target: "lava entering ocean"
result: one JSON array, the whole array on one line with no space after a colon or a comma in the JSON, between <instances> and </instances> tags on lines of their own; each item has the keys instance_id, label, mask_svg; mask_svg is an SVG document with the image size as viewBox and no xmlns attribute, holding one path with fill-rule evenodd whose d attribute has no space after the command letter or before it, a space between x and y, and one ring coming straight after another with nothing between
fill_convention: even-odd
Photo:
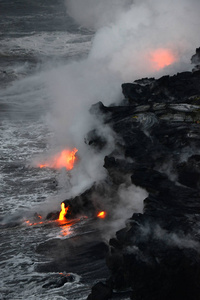
<instances>
[{"instance_id":1,"label":"lava entering ocean","mask_svg":"<svg viewBox=\"0 0 200 300\"><path fill-rule=\"evenodd\" d=\"M68 170L69 170L73 169L75 161L77 160L76 153L78 151L75 147L73 150L66 149L55 155L49 158L48 161L38 165L38 167L43 168L47 167L49 168L58 169L65 168Z\"/></svg>"},{"instance_id":2,"label":"lava entering ocean","mask_svg":"<svg viewBox=\"0 0 200 300\"><path fill-rule=\"evenodd\" d=\"M99 218L100 218L104 219L106 216L106 212L104 211L102 211L98 213L97 216Z\"/></svg>"},{"instance_id":3,"label":"lava entering ocean","mask_svg":"<svg viewBox=\"0 0 200 300\"><path fill-rule=\"evenodd\" d=\"M46 219L42 221L42 216L41 216L37 214L34 216L34 220L33 221L27 220L24 222L29 226L43 225L52 224L56 224L53 226L57 226L61 227L61 236L66 236L70 234L72 225L73 225L81 220L79 219L67 220L66 216L69 206L65 207L65 203L61 203L61 210L57 219L48 220Z\"/></svg>"},{"instance_id":4,"label":"lava entering ocean","mask_svg":"<svg viewBox=\"0 0 200 300\"><path fill-rule=\"evenodd\" d=\"M159 48L151 53L151 60L150 58L152 65L153 63L153 68L158 71L159 70L174 63L176 61L176 57L175 56L170 49Z\"/></svg>"},{"instance_id":5,"label":"lava entering ocean","mask_svg":"<svg viewBox=\"0 0 200 300\"><path fill-rule=\"evenodd\" d=\"M66 207L65 208L65 203L61 203L61 210L59 215L59 219L58 217L59 221L62 221L66 219L66 215L69 208L68 206Z\"/></svg>"},{"instance_id":6,"label":"lava entering ocean","mask_svg":"<svg viewBox=\"0 0 200 300\"><path fill-rule=\"evenodd\" d=\"M45 223L41 221L42 222L31 222L28 220L26 220L25 223L30 226L34 226L37 225Z\"/></svg>"}]
</instances>

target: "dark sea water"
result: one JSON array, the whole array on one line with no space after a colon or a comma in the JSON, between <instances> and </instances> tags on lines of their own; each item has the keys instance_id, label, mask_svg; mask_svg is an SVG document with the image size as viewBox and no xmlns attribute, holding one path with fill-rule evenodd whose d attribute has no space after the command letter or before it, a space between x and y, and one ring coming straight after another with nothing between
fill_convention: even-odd
<instances>
[{"instance_id":1,"label":"dark sea water","mask_svg":"<svg viewBox=\"0 0 200 300\"><path fill-rule=\"evenodd\" d=\"M86 299L91 287L91 283L83 282L79 274L74 274L75 281L58 288L53 287L47 288L42 287L57 276L60 272L38 272L38 265L49 259L39 254L35 250L40 243L56 238L62 240L83 233L86 220L74 224L70 229L67 236L63 234L64 228L55 222L50 224L46 223L29 226L26 220L32 220L35 212L41 209L47 213L46 202L50 209L59 210L62 199L56 181L59 172L48 169L37 168L33 163L34 159L50 149L49 140L53 134L46 123L46 117L51 107L45 80L49 70L68 63L71 60L77 60L86 56L90 48L93 33L78 27L67 14L63 0L0 0L0 148L0 266L0 299ZM72 270L60 270L68 272Z\"/></svg>"}]
</instances>

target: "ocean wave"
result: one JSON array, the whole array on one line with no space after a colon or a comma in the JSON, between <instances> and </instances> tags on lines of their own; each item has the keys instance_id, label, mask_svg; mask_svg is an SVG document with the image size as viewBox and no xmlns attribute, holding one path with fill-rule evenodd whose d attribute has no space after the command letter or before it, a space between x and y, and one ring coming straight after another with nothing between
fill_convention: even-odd
<instances>
[{"instance_id":1,"label":"ocean wave","mask_svg":"<svg viewBox=\"0 0 200 300\"><path fill-rule=\"evenodd\" d=\"M8 37L0 41L0 45L1 47L0 56L6 57L11 56L24 56L31 57L32 55L37 56L47 55L48 56L59 56L74 55L77 53L84 53L89 50L91 45L91 41L92 35L73 34L66 32L42 32L20 37L16 38Z\"/></svg>"}]
</instances>

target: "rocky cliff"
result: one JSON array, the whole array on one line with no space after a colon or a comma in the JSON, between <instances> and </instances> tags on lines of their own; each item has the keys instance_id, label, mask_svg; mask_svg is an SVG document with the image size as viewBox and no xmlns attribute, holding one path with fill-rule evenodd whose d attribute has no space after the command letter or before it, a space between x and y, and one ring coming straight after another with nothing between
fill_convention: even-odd
<instances>
[{"instance_id":1,"label":"rocky cliff","mask_svg":"<svg viewBox=\"0 0 200 300\"><path fill-rule=\"evenodd\" d=\"M148 191L149 195L144 201L144 210L142 214L134 214L126 223L126 227L116 232L116 237L110 240L110 251L107 255L106 262L111 274L110 279L105 283L100 283L93 287L89 300L112 299L112 291L124 291L129 289L131 300L179 300L200 299L200 145L200 72L197 65L192 72L179 73L173 76L165 76L158 79L150 78L144 78L131 83L126 83L122 85L124 100L121 106L113 106L105 107L102 103L98 103L91 108L91 113L103 114L105 124L109 124L117 135L117 146L115 151L105 158L104 166L107 170L111 181L117 186L123 181L123 175L128 175L134 185L142 187ZM199 64L199 48L192 58L192 63ZM119 159L119 151L122 155Z\"/></svg>"}]
</instances>

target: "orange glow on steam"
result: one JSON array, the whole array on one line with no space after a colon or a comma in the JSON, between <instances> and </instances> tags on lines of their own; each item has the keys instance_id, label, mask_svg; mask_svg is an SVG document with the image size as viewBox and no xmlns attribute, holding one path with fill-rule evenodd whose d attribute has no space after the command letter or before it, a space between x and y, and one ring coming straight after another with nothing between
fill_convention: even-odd
<instances>
[{"instance_id":1,"label":"orange glow on steam","mask_svg":"<svg viewBox=\"0 0 200 300\"><path fill-rule=\"evenodd\" d=\"M176 57L175 56L170 49L166 49L160 48L151 53L151 61L155 70L159 70L174 63L176 61Z\"/></svg>"},{"instance_id":2,"label":"orange glow on steam","mask_svg":"<svg viewBox=\"0 0 200 300\"><path fill-rule=\"evenodd\" d=\"M102 218L102 219L106 217L106 212L104 211L102 211L98 213L97 217Z\"/></svg>"},{"instance_id":3,"label":"orange glow on steam","mask_svg":"<svg viewBox=\"0 0 200 300\"><path fill-rule=\"evenodd\" d=\"M78 150L75 148L72 150L70 150L66 149L57 154L52 157L49 158L48 161L38 165L40 168L44 168L46 167L56 169L60 169L65 167L68 171L69 170L73 169L75 161L77 159L75 155Z\"/></svg>"}]
</instances>

